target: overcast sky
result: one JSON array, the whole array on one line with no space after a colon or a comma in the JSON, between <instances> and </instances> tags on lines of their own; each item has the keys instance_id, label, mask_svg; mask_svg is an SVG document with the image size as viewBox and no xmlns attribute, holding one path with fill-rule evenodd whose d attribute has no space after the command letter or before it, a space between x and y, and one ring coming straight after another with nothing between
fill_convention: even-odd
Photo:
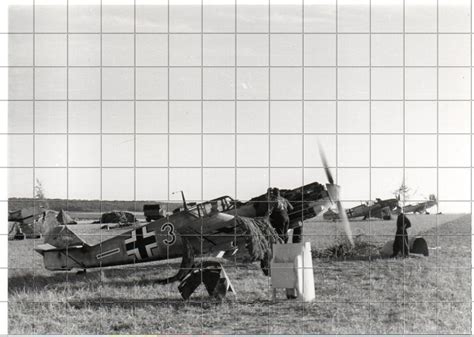
<instances>
[{"instance_id":1,"label":"overcast sky","mask_svg":"<svg viewBox=\"0 0 474 337\"><path fill-rule=\"evenodd\" d=\"M457 1L439 9L439 40L436 34L436 1L407 2L404 40L402 1L372 1L373 7L369 12L368 1L359 1L357 6L339 0L337 35L335 1L305 1L303 35L302 6L271 5L269 26L267 5L239 5L235 19L233 5L204 6L204 36L201 32L201 10L199 6L171 6L170 11L170 34L168 43L166 6L137 6L136 28L133 19L133 6L104 6L102 25L103 33L101 42L99 7L91 5L69 6L69 36L66 40L66 6L38 6L36 13L36 37L32 33L31 10L23 6L10 9L10 31L24 34L0 35L1 44L9 46L8 57L0 60L2 66L18 66L9 70L9 98L21 101L9 102L9 147L8 160L10 197L32 196L33 172L42 181L48 197L118 200L174 199L170 192L183 189L189 199L207 199L226 194L243 200L265 192L268 185L290 189L315 180L326 183L316 143L322 143L338 181L343 187L343 198L352 201L348 205L377 197L389 197L405 178L414 199L423 199L433 192L443 200L469 200L471 152L470 33L469 1ZM440 204L441 210L470 210L469 202ZM35 80L33 85L33 38L35 47ZM37 98L33 117L33 98Z\"/></svg>"}]
</instances>

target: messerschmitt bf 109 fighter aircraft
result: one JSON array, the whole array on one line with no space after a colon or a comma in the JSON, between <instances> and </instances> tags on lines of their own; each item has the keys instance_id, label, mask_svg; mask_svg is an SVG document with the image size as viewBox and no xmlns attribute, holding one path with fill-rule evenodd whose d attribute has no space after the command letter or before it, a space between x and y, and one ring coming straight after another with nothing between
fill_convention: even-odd
<instances>
[{"instance_id":1,"label":"messerschmitt bf 109 fighter aircraft","mask_svg":"<svg viewBox=\"0 0 474 337\"><path fill-rule=\"evenodd\" d=\"M361 218L365 220L369 218L379 218L385 220L392 220L392 214L398 214L400 211L399 202L399 198L385 199L384 200L377 198L374 202L370 202L363 204L357 206L346 210L347 217L350 219ZM334 212L330 209L323 215L324 219L329 220L334 220L339 219L339 213Z\"/></svg>"},{"instance_id":2,"label":"messerschmitt bf 109 fighter aircraft","mask_svg":"<svg viewBox=\"0 0 474 337\"><path fill-rule=\"evenodd\" d=\"M90 268L95 268L148 262L182 257L181 268L175 276L157 281L162 283L181 281L180 287L193 272L202 271L203 263L199 268L194 266L194 257L201 256L228 257L239 251L248 251L253 260L260 260L263 266L269 255L256 253L256 246L264 247L261 251L269 252L272 242L265 242L268 236L278 237L265 216L269 208L267 195L263 194L244 203L234 200L227 195L189 207L183 197L183 210L161 219L156 220L92 245L77 235L66 226L58 226L46 235L44 244L37 246L36 251L43 256L46 269L57 271L65 271L75 269L84 270ZM331 205L335 203L343 215L345 212L339 199L339 186L335 184L323 154L322 156L329 182L326 186L316 182L290 190L280 190L281 195L290 201L295 209L289 214L291 229L302 225L303 221L314 217ZM352 236L349 224L346 217L342 222L347 236L352 244ZM205 283L210 295L216 286L217 279L211 288ZM250 242L260 238L261 242ZM268 227L263 226L266 218ZM186 298L189 294L185 295L180 289L182 295Z\"/></svg>"},{"instance_id":3,"label":"messerschmitt bf 109 fighter aircraft","mask_svg":"<svg viewBox=\"0 0 474 337\"><path fill-rule=\"evenodd\" d=\"M432 193L429 197L429 199L423 202L415 204L416 205L408 205L403 207L404 214L405 213L412 213L417 214L415 213L423 214L421 213L428 214L429 214L428 209L433 207L437 205L438 203L436 196Z\"/></svg>"}]
</instances>

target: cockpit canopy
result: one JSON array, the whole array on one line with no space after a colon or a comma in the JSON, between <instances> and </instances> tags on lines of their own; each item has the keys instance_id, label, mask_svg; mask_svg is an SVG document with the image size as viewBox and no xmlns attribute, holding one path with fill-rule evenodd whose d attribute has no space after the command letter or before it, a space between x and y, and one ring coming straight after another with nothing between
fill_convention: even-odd
<instances>
[{"instance_id":1,"label":"cockpit canopy","mask_svg":"<svg viewBox=\"0 0 474 337\"><path fill-rule=\"evenodd\" d=\"M198 204L194 207L190 208L188 212L192 214L197 217L206 217L211 215L215 213L225 212L230 210L235 209L235 200L228 196L223 196L218 198Z\"/></svg>"}]
</instances>

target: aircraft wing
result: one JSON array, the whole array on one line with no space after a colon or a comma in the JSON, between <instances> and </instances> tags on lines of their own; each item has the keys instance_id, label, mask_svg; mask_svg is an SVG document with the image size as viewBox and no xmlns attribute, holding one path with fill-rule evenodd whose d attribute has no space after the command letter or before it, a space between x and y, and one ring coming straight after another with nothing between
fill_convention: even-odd
<instances>
[{"instance_id":1,"label":"aircraft wing","mask_svg":"<svg viewBox=\"0 0 474 337\"><path fill-rule=\"evenodd\" d=\"M419 211L420 207L421 208L419 204L415 204L417 205L408 205L403 207L404 214L405 213L411 213Z\"/></svg>"},{"instance_id":2,"label":"aircraft wing","mask_svg":"<svg viewBox=\"0 0 474 337\"><path fill-rule=\"evenodd\" d=\"M223 213L216 213L209 216L198 218L192 221L187 222L179 226L176 230L182 238L188 240L193 247L194 251L200 255L229 250L235 241L245 233L237 226L234 215Z\"/></svg>"}]
</instances>

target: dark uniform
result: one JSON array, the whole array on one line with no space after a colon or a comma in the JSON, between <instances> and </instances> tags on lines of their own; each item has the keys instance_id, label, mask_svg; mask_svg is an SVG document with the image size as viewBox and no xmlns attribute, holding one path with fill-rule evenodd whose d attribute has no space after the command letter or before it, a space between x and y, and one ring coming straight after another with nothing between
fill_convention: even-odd
<instances>
[{"instance_id":1,"label":"dark uniform","mask_svg":"<svg viewBox=\"0 0 474 337\"><path fill-rule=\"evenodd\" d=\"M408 218L402 213L397 217L397 227L395 239L393 246L393 252L392 257L395 257L401 252L403 256L408 256L409 252L408 236L407 229L411 227L411 224Z\"/></svg>"},{"instance_id":2,"label":"dark uniform","mask_svg":"<svg viewBox=\"0 0 474 337\"><path fill-rule=\"evenodd\" d=\"M271 199L269 205L270 222L275 229L282 240L286 243L288 242L288 237L289 221L288 210L293 210L293 207L289 201L280 195L279 189L274 188L272 192Z\"/></svg>"},{"instance_id":3,"label":"dark uniform","mask_svg":"<svg viewBox=\"0 0 474 337\"><path fill-rule=\"evenodd\" d=\"M300 243L302 242L303 232L303 222L301 221L299 221L298 226L293 229L293 238L292 243Z\"/></svg>"}]
</instances>

